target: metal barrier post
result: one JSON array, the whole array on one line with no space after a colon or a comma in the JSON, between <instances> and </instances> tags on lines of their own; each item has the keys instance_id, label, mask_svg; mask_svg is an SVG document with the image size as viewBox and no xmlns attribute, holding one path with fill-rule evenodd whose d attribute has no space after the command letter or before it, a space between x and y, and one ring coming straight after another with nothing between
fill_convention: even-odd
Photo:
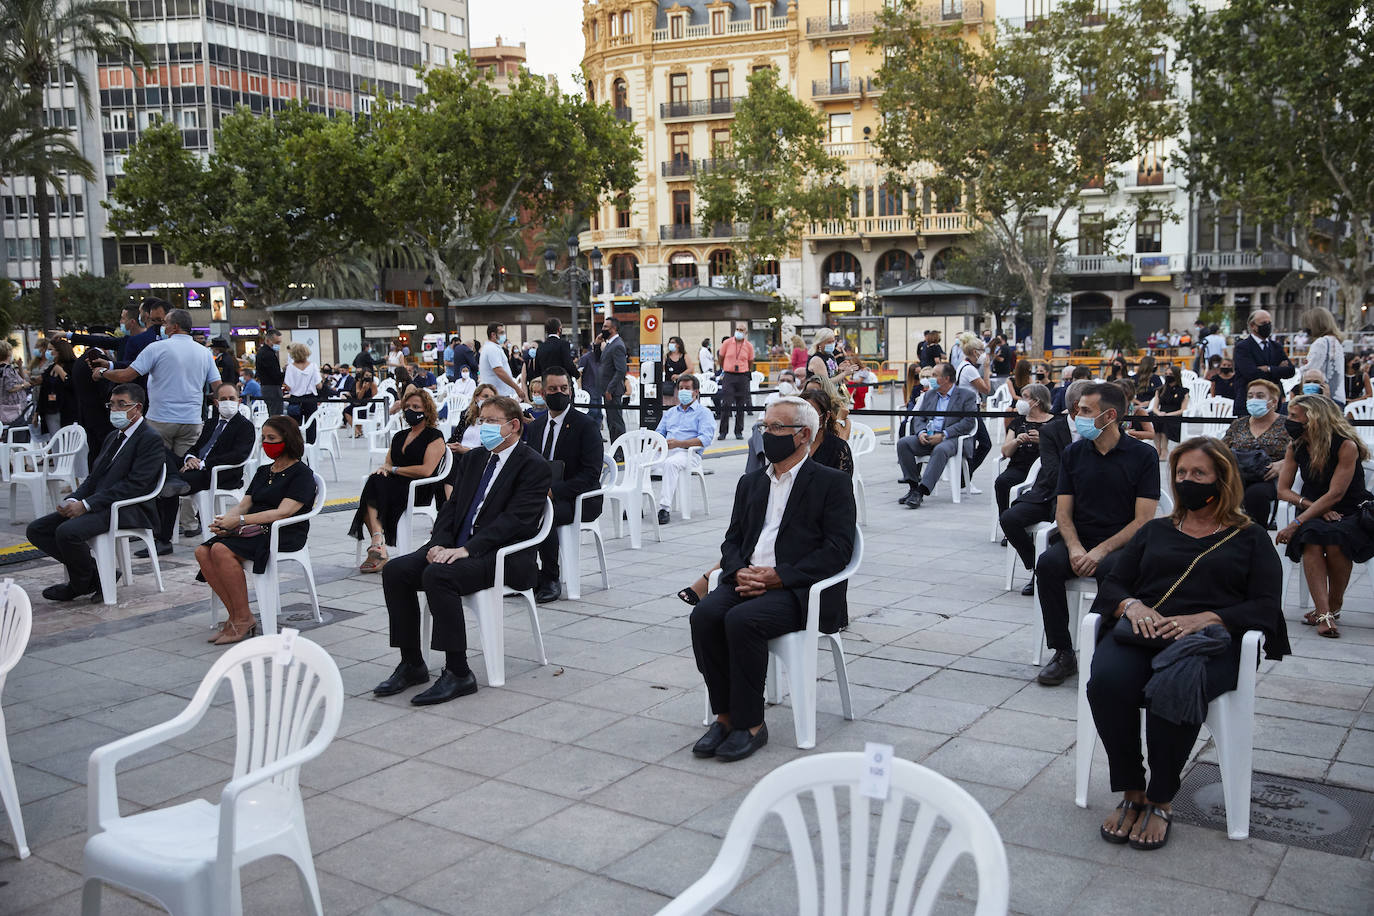
<instances>
[{"instance_id":1,"label":"metal barrier post","mask_svg":"<svg viewBox=\"0 0 1374 916\"><path fill-rule=\"evenodd\" d=\"M897 402L897 397L896 393L898 387L896 382L892 382L889 387L889 430L886 444L895 445L897 438L898 423L896 406Z\"/></svg>"}]
</instances>

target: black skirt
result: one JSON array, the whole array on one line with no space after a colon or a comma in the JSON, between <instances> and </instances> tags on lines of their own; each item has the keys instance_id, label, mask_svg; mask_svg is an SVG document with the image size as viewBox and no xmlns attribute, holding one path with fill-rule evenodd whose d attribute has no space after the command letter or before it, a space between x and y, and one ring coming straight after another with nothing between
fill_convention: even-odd
<instances>
[{"instance_id":1,"label":"black skirt","mask_svg":"<svg viewBox=\"0 0 1374 916\"><path fill-rule=\"evenodd\" d=\"M1356 563L1363 563L1374 557L1374 541L1359 524L1359 512L1343 516L1339 521L1331 522L1321 519L1313 519L1301 525L1286 547L1286 556L1297 563L1301 561L1304 545L1311 544L1339 547L1344 555Z\"/></svg>"}]
</instances>

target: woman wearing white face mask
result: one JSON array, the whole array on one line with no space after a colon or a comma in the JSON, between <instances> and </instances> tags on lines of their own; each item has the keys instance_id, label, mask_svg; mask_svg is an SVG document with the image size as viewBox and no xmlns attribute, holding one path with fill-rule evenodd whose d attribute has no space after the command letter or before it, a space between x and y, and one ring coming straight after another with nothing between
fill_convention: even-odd
<instances>
[{"instance_id":1,"label":"woman wearing white face mask","mask_svg":"<svg viewBox=\"0 0 1374 916\"><path fill-rule=\"evenodd\" d=\"M1038 384L1027 384L1022 390L1022 397L1015 403L1016 415L1011 421L1008 433L1001 447L1001 454L1008 462L1006 467L996 479L994 487L999 515L1007 510L1010 503L1010 491L1013 486L1025 481L1030 468L1040 456L1039 433L1040 427L1054 418L1050 412L1051 396L1048 387Z\"/></svg>"}]
</instances>

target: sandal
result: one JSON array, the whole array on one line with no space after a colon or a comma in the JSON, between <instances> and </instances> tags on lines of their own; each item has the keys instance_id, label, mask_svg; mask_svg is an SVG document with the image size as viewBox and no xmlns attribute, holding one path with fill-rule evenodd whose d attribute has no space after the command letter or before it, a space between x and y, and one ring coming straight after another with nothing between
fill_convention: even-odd
<instances>
[{"instance_id":1,"label":"sandal","mask_svg":"<svg viewBox=\"0 0 1374 916\"><path fill-rule=\"evenodd\" d=\"M1128 830L1124 833L1115 832L1124 828L1127 815L1132 812L1138 813L1145 810L1147 804L1140 802L1132 802L1123 798L1116 808L1120 812L1114 830L1109 830L1105 824L1100 825L1100 834L1105 841L1115 844L1127 844L1130 839Z\"/></svg>"},{"instance_id":2,"label":"sandal","mask_svg":"<svg viewBox=\"0 0 1374 916\"><path fill-rule=\"evenodd\" d=\"M247 625L243 632L240 632L238 627L230 621L225 624L223 632L218 637L212 641L215 645L228 645L237 643L254 636L257 634L257 625L256 621Z\"/></svg>"},{"instance_id":3,"label":"sandal","mask_svg":"<svg viewBox=\"0 0 1374 916\"><path fill-rule=\"evenodd\" d=\"M698 605L700 598L692 587L687 587L677 593L677 597L684 602L691 606Z\"/></svg>"},{"instance_id":4,"label":"sandal","mask_svg":"<svg viewBox=\"0 0 1374 916\"><path fill-rule=\"evenodd\" d=\"M374 544L367 549L367 560L359 566L359 571L363 573L375 573L380 571L389 558L385 552L385 548L376 544Z\"/></svg>"},{"instance_id":5,"label":"sandal","mask_svg":"<svg viewBox=\"0 0 1374 916\"><path fill-rule=\"evenodd\" d=\"M1340 638L1340 634L1335 622L1339 614L1329 613L1316 616L1314 623L1318 626L1317 635L1327 638ZM1324 625L1328 628L1323 631L1320 627Z\"/></svg>"},{"instance_id":6,"label":"sandal","mask_svg":"<svg viewBox=\"0 0 1374 916\"><path fill-rule=\"evenodd\" d=\"M1315 609L1303 615L1302 621L1304 625L1311 626L1317 625L1322 615L1318 615ZM1329 612L1329 616L1338 621L1342 612L1338 609Z\"/></svg>"},{"instance_id":7,"label":"sandal","mask_svg":"<svg viewBox=\"0 0 1374 916\"><path fill-rule=\"evenodd\" d=\"M1139 824L1141 831L1147 826L1151 817L1156 816L1163 820L1166 826L1163 836L1157 841L1149 841L1130 839L1129 844L1131 848L1144 851L1151 851L1163 848L1168 842L1172 824L1171 813L1151 804L1147 804L1145 817Z\"/></svg>"}]
</instances>

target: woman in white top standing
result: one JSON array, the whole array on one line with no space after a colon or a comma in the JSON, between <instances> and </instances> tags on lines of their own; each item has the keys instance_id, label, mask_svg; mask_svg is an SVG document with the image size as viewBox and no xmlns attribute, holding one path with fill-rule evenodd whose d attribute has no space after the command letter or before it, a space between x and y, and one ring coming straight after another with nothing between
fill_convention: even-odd
<instances>
[{"instance_id":1,"label":"woman in white top standing","mask_svg":"<svg viewBox=\"0 0 1374 916\"><path fill-rule=\"evenodd\" d=\"M1332 314L1325 307L1314 307L1304 313L1301 320L1304 332L1309 335L1311 342L1308 350L1306 363L1297 369L1299 377L1309 371L1318 372L1325 378L1330 397L1344 406L1345 400L1344 375L1345 355L1339 329Z\"/></svg>"},{"instance_id":2,"label":"woman in white top standing","mask_svg":"<svg viewBox=\"0 0 1374 916\"><path fill-rule=\"evenodd\" d=\"M964 361L957 364L956 386L967 388L976 394L980 407L991 392L990 371L990 360L986 358L986 346L980 338L971 335L971 339L963 339L961 348ZM992 450L991 439L983 420L979 417L976 428L975 449L969 463L970 478L967 482L968 492L975 495L982 492L972 484L972 475Z\"/></svg>"},{"instance_id":3,"label":"woman in white top standing","mask_svg":"<svg viewBox=\"0 0 1374 916\"><path fill-rule=\"evenodd\" d=\"M283 381L283 393L289 396L287 414L298 420L304 431L308 418L314 414L318 406L318 393L323 381L318 366L310 361L311 351L305 343L293 342L287 349L292 361L285 370ZM307 441L315 442L315 429L312 424L307 431Z\"/></svg>"},{"instance_id":4,"label":"woman in white top standing","mask_svg":"<svg viewBox=\"0 0 1374 916\"><path fill-rule=\"evenodd\" d=\"M701 378L705 379L713 376L714 372L714 353L711 346L711 341L704 338L698 355L699 374Z\"/></svg>"}]
</instances>

